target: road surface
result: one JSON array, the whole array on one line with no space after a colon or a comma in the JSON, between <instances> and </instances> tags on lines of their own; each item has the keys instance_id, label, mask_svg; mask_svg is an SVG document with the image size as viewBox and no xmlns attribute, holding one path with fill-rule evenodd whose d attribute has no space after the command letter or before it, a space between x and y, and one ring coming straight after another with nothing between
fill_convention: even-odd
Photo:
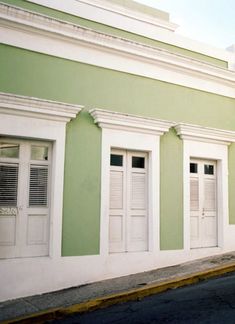
<instances>
[{"instance_id":1,"label":"road surface","mask_svg":"<svg viewBox=\"0 0 235 324\"><path fill-rule=\"evenodd\" d=\"M53 323L60 323L69 324L73 323L86 324L106 324L113 323L120 324L124 323L137 324L170 323L199 324L209 323L218 324L235 324L235 274L225 276L200 283L195 285L168 291L163 293L147 297L139 301L125 303L88 313L83 314L79 314L60 320L53 321Z\"/></svg>"}]
</instances>

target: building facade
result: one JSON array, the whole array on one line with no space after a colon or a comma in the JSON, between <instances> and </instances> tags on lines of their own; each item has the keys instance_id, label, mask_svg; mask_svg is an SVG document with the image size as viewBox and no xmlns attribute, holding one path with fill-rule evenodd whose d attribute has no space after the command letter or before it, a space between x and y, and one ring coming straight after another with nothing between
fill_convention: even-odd
<instances>
[{"instance_id":1,"label":"building facade","mask_svg":"<svg viewBox=\"0 0 235 324\"><path fill-rule=\"evenodd\" d=\"M158 268L229 251L235 250L235 53L234 46L227 50L217 49L183 37L175 33L177 26L170 22L167 13L141 5L132 1L82 0L53 1L45 0L2 0L0 4L0 65L0 261L1 285L0 300L4 300L52 291L105 279Z\"/></svg>"}]
</instances>

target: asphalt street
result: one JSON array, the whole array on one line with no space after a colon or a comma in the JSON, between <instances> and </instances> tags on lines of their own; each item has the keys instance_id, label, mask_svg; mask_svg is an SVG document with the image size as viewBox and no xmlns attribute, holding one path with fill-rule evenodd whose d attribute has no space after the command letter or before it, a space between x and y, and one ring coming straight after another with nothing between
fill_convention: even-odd
<instances>
[{"instance_id":1,"label":"asphalt street","mask_svg":"<svg viewBox=\"0 0 235 324\"><path fill-rule=\"evenodd\" d=\"M235 323L235 273L222 277L205 281L195 285L168 291L163 293L151 296L138 301L125 303L107 308L88 313L74 315L60 320L55 320L49 323L73 323L90 324L125 323L138 324L161 323L197 323L230 324Z\"/></svg>"}]
</instances>

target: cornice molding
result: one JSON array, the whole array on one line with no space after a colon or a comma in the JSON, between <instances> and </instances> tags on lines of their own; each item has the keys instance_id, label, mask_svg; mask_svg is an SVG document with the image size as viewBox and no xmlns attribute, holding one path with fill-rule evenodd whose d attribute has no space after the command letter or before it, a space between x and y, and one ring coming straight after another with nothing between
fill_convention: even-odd
<instances>
[{"instance_id":1,"label":"cornice molding","mask_svg":"<svg viewBox=\"0 0 235 324\"><path fill-rule=\"evenodd\" d=\"M39 119L44 119L56 121L67 122L76 117L77 114L82 110L83 106L70 104L54 101L30 97L7 93L0 92L0 114L17 115L27 117L33 117Z\"/></svg>"},{"instance_id":2,"label":"cornice molding","mask_svg":"<svg viewBox=\"0 0 235 324\"><path fill-rule=\"evenodd\" d=\"M149 19L151 15L148 19L148 24L144 24L143 20L129 19L127 16L118 14L118 16L113 15L113 6L118 7L112 1L104 0L68 0L64 1L58 0L27 0L29 1L50 8L64 12L90 20L124 30L153 39L192 51L216 58L218 59L227 61L229 58L229 54L226 50L214 47L198 41L190 39L179 34L165 30L149 23ZM121 7L124 7L119 5L119 12ZM135 10L131 10L132 15ZM126 8L126 2L124 1Z\"/></svg>"},{"instance_id":3,"label":"cornice molding","mask_svg":"<svg viewBox=\"0 0 235 324\"><path fill-rule=\"evenodd\" d=\"M142 10L146 8L146 6L139 3L134 3L135 5L128 4L122 5L117 2L105 0L66 0L65 4L60 1L42 0L28 0L28 1L61 11L104 24L130 31L139 34L140 25L144 29L151 32L153 29L174 32L178 26L178 25L169 21L168 17L169 17L168 13L149 7L150 11ZM161 19L160 14L167 16Z\"/></svg>"},{"instance_id":4,"label":"cornice molding","mask_svg":"<svg viewBox=\"0 0 235 324\"><path fill-rule=\"evenodd\" d=\"M169 22L168 20L162 19L153 14L139 11L141 10L137 10L134 8L128 7L127 5L123 6L113 3L109 1L101 0L76 0L77 2L82 3L94 8L95 7L102 9L102 10L114 13L119 16L125 16L129 18L132 22L139 21L144 23L147 25L152 25L158 28L166 29L166 30L170 31L174 31L177 29L178 25L174 23ZM153 12L154 14L154 10L153 8ZM141 6L140 2L139 5Z\"/></svg>"},{"instance_id":5,"label":"cornice molding","mask_svg":"<svg viewBox=\"0 0 235 324\"><path fill-rule=\"evenodd\" d=\"M234 142L235 142L235 131L231 131L227 130L204 127L196 125L188 124L184 123L180 123L180 124L175 125L175 127L177 134L181 139L186 140L190 140L206 142L211 142L219 144L224 144L229 145Z\"/></svg>"},{"instance_id":6,"label":"cornice molding","mask_svg":"<svg viewBox=\"0 0 235 324\"><path fill-rule=\"evenodd\" d=\"M102 109L93 109L89 111L94 120L94 123L98 124L99 127L104 128L123 130L128 131L142 133L158 135L158 136L162 135L166 132L168 132L171 127L175 125L174 122L150 118L123 113L104 110Z\"/></svg>"},{"instance_id":7,"label":"cornice molding","mask_svg":"<svg viewBox=\"0 0 235 324\"><path fill-rule=\"evenodd\" d=\"M64 58L125 72L144 76L197 89L235 98L235 72L230 71L219 67L161 49L114 36L109 35L76 25L26 10L0 3L0 17L3 30L0 37L0 41L7 44ZM48 46L48 36L50 39L50 46Z\"/></svg>"}]
</instances>

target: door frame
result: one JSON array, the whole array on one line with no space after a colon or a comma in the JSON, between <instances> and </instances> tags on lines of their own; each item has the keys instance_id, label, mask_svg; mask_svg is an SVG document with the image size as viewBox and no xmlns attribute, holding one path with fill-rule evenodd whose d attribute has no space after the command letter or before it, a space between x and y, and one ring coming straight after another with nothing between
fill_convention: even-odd
<instances>
[{"instance_id":1,"label":"door frame","mask_svg":"<svg viewBox=\"0 0 235 324\"><path fill-rule=\"evenodd\" d=\"M189 164L194 163L198 164L197 165L197 173L191 173L190 171L190 175L189 180L191 185L191 178L193 178L193 175L197 175L198 181L199 186L198 187L199 193L198 191L199 207L198 215L199 221L199 232L200 234L199 239L200 243L202 246L198 247L192 247L191 234L191 225L190 228L190 249L206 248L211 247L217 247L218 245L218 192L217 187L218 189L217 180L217 160L207 159L190 158ZM216 206L215 210L216 224L215 232L216 236L216 240L215 245L207 246L203 246L203 240L204 239L205 240L205 236L204 238L201 232L204 223L202 220L204 218L202 214L203 212L200 207L204 206L203 202L204 200L204 191L201 189L205 189L204 185L203 183L202 188L200 184L204 181L204 177L207 176L204 172L204 167L203 169L203 173L200 172L200 167L199 165L203 166L207 163L214 166L214 171L213 175L215 180L216 185L215 190ZM192 212L190 208L190 221L191 223ZM191 191L190 193L190 200L191 198ZM190 164L189 167L190 169ZM203 180L202 178L203 175Z\"/></svg>"},{"instance_id":2,"label":"door frame","mask_svg":"<svg viewBox=\"0 0 235 324\"><path fill-rule=\"evenodd\" d=\"M226 233L225 232L228 225L228 146L224 144L213 143L212 141L198 141L184 139L184 160L183 164L184 184L184 250L191 250L190 243L190 179L189 164L191 159L214 160L217 164L217 232L217 247L222 248L224 247L224 242Z\"/></svg>"},{"instance_id":3,"label":"door frame","mask_svg":"<svg viewBox=\"0 0 235 324\"><path fill-rule=\"evenodd\" d=\"M160 147L160 137L152 134L148 134L133 132L129 132L125 130L108 129L104 128L102 131L102 161L101 184L101 208L100 231L100 256L113 256L118 257L124 253L119 253L109 254L109 241L108 237L109 233L108 229L109 227L109 181L110 159L110 153L112 149L118 149L123 150L144 152L148 154L148 231L148 251L140 252L132 252L136 255L146 253L152 253L158 251L160 244L159 225L159 216L160 204L159 199L160 181L159 177L160 173L160 161L159 157Z\"/></svg>"}]
</instances>

